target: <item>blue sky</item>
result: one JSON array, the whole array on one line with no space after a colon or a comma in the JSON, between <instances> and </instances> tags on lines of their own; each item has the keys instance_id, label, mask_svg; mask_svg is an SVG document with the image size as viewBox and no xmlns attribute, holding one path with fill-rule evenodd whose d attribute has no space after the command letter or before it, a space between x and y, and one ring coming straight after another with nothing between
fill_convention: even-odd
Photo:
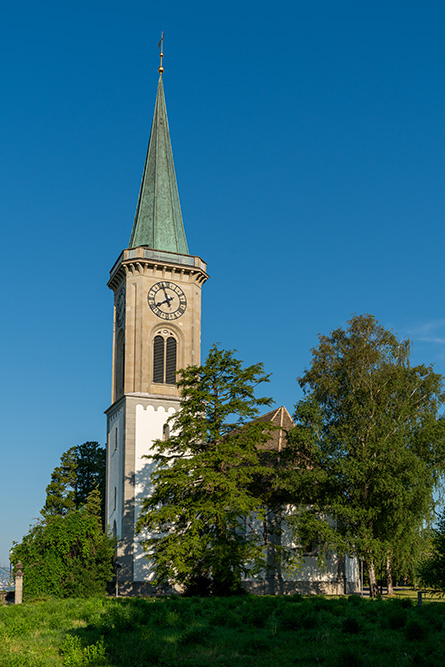
<instances>
[{"instance_id":1,"label":"blue sky","mask_svg":"<svg viewBox=\"0 0 445 667\"><path fill-rule=\"evenodd\" d=\"M165 31L164 83L182 210L190 251L207 260L210 278L203 291L202 356L215 341L237 350L246 363L263 361L272 378L266 392L291 410L300 396L296 379L308 364L318 335L344 325L353 313L372 313L383 325L412 340L414 363L434 363L437 371L445 374L445 309L443 299L445 128L445 7L442 2L277 2L142 2L86 1L37 3L26 1L4 7L0 35L2 74L0 114L0 216L3 272L1 346L2 461L0 563L6 563L12 540L20 540L41 509L50 475L64 449L87 440L105 441L105 411L110 401L112 296L106 285L108 272L130 236L156 94L159 37Z\"/></svg>"}]
</instances>

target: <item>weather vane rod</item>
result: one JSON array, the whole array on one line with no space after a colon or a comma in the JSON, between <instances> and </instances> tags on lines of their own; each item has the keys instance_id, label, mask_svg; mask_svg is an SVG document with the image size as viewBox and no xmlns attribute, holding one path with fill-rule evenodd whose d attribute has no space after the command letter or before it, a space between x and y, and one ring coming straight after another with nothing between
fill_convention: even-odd
<instances>
[{"instance_id":1,"label":"weather vane rod","mask_svg":"<svg viewBox=\"0 0 445 667\"><path fill-rule=\"evenodd\" d=\"M163 64L163 56L164 58L163 49L163 42L165 35L165 34L162 30L161 34L161 38L159 42L158 47L160 50L160 66L158 70L161 75L164 71Z\"/></svg>"}]
</instances>

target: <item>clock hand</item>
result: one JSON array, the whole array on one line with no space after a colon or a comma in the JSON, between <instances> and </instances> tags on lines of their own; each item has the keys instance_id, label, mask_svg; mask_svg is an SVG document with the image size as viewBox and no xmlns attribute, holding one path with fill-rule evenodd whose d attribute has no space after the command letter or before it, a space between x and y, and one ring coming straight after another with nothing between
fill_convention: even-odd
<instances>
[{"instance_id":1,"label":"clock hand","mask_svg":"<svg viewBox=\"0 0 445 667\"><path fill-rule=\"evenodd\" d=\"M165 304L163 303L167 303L167 304L169 308L172 300L173 302L173 297L168 297L170 296L166 295L166 299L165 300L155 304L158 308L159 306Z\"/></svg>"}]
</instances>

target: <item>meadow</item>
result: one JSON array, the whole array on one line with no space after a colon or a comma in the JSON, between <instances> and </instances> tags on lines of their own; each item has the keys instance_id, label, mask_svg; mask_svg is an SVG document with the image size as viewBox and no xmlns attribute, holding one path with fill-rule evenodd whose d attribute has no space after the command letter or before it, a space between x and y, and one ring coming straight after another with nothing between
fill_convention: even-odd
<instances>
[{"instance_id":1,"label":"meadow","mask_svg":"<svg viewBox=\"0 0 445 667\"><path fill-rule=\"evenodd\" d=\"M285 667L289 665L364 666L380 667L418 665L445 665L445 604L435 600L418 607L410 598L370 600L355 596L334 599L319 597L246 597L227 598L101 598L52 600L0 607L0 667L79 667L86 665L117 667L143 667L153 665L169 667L242 667Z\"/></svg>"}]
</instances>

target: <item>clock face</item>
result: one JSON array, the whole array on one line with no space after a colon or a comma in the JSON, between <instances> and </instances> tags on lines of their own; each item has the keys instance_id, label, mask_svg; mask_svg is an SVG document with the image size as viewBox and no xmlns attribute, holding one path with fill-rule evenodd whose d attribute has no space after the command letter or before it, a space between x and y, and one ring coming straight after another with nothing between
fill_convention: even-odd
<instances>
[{"instance_id":1,"label":"clock face","mask_svg":"<svg viewBox=\"0 0 445 667\"><path fill-rule=\"evenodd\" d=\"M153 285L149 291L147 297L148 304L155 315L165 320L173 320L182 316L186 310L187 304L186 296L179 286L169 281L162 281Z\"/></svg>"},{"instance_id":2,"label":"clock face","mask_svg":"<svg viewBox=\"0 0 445 667\"><path fill-rule=\"evenodd\" d=\"M117 328L121 328L124 322L125 316L125 287L122 287L119 292L116 298L116 322Z\"/></svg>"}]
</instances>

